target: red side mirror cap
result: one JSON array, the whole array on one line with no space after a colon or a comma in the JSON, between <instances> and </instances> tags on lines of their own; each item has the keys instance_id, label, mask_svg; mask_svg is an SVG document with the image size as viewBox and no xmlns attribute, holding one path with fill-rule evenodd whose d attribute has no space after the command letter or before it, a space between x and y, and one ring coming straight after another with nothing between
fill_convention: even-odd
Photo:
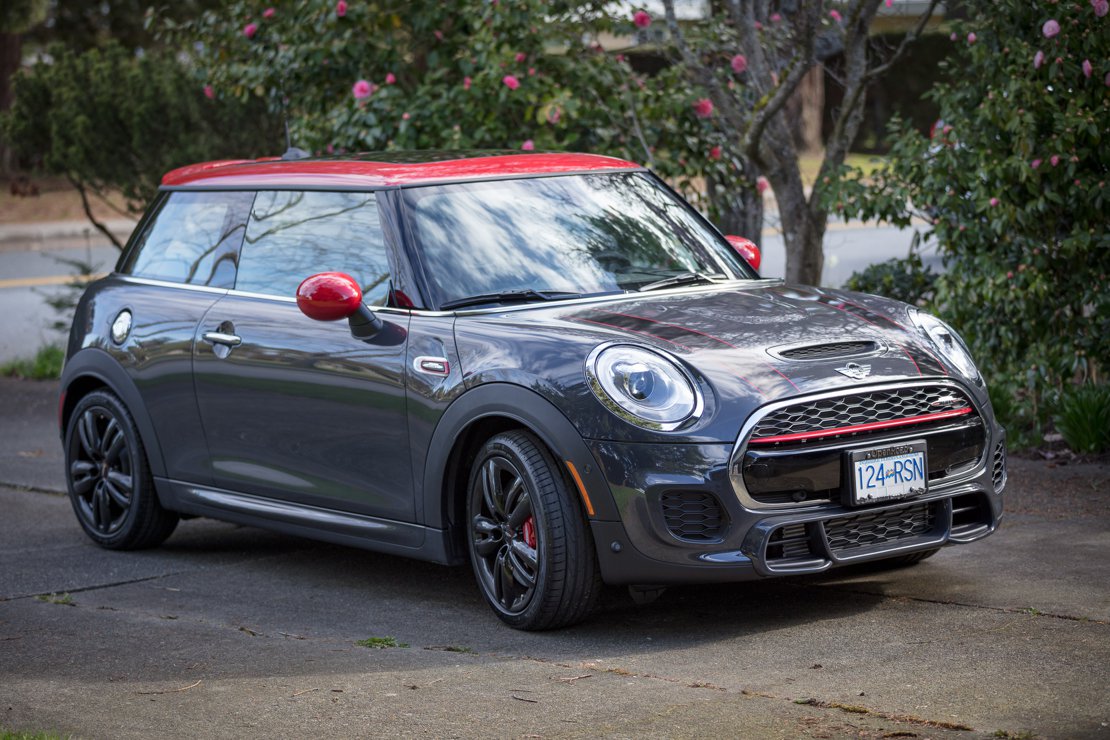
<instances>
[{"instance_id":1,"label":"red side mirror cap","mask_svg":"<svg viewBox=\"0 0 1110 740\"><path fill-rule=\"evenodd\" d=\"M358 312L362 307L362 292L356 280L345 273L335 272L326 272L313 275L305 279L297 288L296 297L298 307L307 317L320 321L332 321L349 318Z\"/></svg>"},{"instance_id":2,"label":"red side mirror cap","mask_svg":"<svg viewBox=\"0 0 1110 740\"><path fill-rule=\"evenodd\" d=\"M732 235L726 235L726 239L737 253L754 269L758 271L761 263L761 253L759 247L752 241L744 237Z\"/></svg>"}]
</instances>

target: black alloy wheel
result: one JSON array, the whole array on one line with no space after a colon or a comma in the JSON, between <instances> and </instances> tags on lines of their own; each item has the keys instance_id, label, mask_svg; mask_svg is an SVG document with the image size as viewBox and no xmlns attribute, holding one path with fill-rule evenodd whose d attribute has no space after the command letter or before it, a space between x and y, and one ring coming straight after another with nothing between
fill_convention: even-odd
<instances>
[{"instance_id":1,"label":"black alloy wheel","mask_svg":"<svg viewBox=\"0 0 1110 740\"><path fill-rule=\"evenodd\" d=\"M515 431L495 436L483 446L472 467L468 495L469 548L472 564L482 593L500 619L517 629L534 630L557 628L582 620L591 611L601 585L592 538L587 523L571 487L542 443L526 431Z\"/></svg>"},{"instance_id":2,"label":"black alloy wheel","mask_svg":"<svg viewBox=\"0 0 1110 740\"><path fill-rule=\"evenodd\" d=\"M158 545L171 534L178 521L177 515L162 508L157 499L144 449L130 413L115 395L105 391L94 391L80 400L69 417L65 442L67 483L70 498L79 522L89 537L102 546L111 549L138 549Z\"/></svg>"}]
</instances>

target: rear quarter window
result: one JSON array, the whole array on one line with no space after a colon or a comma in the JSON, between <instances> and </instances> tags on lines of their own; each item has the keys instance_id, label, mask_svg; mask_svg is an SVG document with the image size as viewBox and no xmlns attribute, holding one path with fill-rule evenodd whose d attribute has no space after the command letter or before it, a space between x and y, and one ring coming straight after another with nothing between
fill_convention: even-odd
<instances>
[{"instance_id":1,"label":"rear quarter window","mask_svg":"<svg viewBox=\"0 0 1110 740\"><path fill-rule=\"evenodd\" d=\"M299 284L307 277L320 272L335 271L349 274L359 283L367 305L386 305L391 273L375 192L262 191L257 194L248 225L241 255L235 288L240 291L288 297L293 297Z\"/></svg>"},{"instance_id":2,"label":"rear quarter window","mask_svg":"<svg viewBox=\"0 0 1110 740\"><path fill-rule=\"evenodd\" d=\"M254 196L253 192L180 192L172 192L164 199L131 250L121 271L134 276L180 283L225 288L233 287L239 250L245 233L247 219Z\"/></svg>"}]
</instances>

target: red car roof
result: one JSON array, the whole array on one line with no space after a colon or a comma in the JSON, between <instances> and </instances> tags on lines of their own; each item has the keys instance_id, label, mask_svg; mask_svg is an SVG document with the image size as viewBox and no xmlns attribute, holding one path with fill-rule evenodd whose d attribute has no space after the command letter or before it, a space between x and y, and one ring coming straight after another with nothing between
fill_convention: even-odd
<instances>
[{"instance_id":1,"label":"red car roof","mask_svg":"<svg viewBox=\"0 0 1110 740\"><path fill-rule=\"evenodd\" d=\"M389 152L364 154L338 158L287 160L268 158L256 160L221 160L186 166L168 172L162 179L162 186L280 187L291 186L318 187L322 186L351 187L395 186L424 182L491 178L501 176L560 173L639 168L635 163L616 158L591 154L555 153Z\"/></svg>"}]
</instances>

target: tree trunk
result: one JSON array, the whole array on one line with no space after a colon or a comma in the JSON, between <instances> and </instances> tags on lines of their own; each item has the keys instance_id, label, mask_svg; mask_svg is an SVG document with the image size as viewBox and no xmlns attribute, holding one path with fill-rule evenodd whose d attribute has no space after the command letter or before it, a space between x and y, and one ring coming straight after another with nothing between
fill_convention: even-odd
<instances>
[{"instance_id":1,"label":"tree trunk","mask_svg":"<svg viewBox=\"0 0 1110 740\"><path fill-rule=\"evenodd\" d=\"M719 183L710 177L707 181L707 193L717 215L717 225L723 234L742 236L749 239L757 244L761 244L761 236L764 212L762 195L753 187L735 187Z\"/></svg>"},{"instance_id":2,"label":"tree trunk","mask_svg":"<svg viewBox=\"0 0 1110 740\"><path fill-rule=\"evenodd\" d=\"M814 65L800 82L796 95L800 104L800 119L799 123L800 135L798 144L802 150L811 154L820 152L823 147L822 125L825 95L824 84L824 69L818 65Z\"/></svg>"}]
</instances>

